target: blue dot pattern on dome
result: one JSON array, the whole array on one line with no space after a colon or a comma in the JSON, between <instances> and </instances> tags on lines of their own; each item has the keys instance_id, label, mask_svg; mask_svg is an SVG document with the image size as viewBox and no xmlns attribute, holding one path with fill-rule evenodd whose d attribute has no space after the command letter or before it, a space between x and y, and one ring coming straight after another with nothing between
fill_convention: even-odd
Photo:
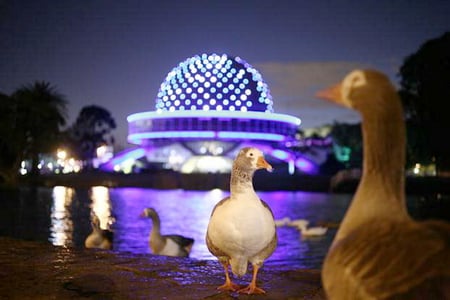
<instances>
[{"instance_id":1,"label":"blue dot pattern on dome","mask_svg":"<svg viewBox=\"0 0 450 300\"><path fill-rule=\"evenodd\" d=\"M225 111L248 111L273 112L273 103L268 86L263 80L261 74L254 68L239 57L232 58L225 55L209 54L202 54L190 58L182 62L168 73L167 77L161 85L156 100L156 111L210 110Z\"/></svg>"}]
</instances>

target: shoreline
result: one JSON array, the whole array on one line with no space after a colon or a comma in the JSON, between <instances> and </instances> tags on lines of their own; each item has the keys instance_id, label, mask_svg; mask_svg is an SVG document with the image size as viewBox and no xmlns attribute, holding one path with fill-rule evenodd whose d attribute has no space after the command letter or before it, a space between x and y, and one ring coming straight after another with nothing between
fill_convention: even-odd
<instances>
[{"instance_id":1,"label":"shoreline","mask_svg":"<svg viewBox=\"0 0 450 300\"><path fill-rule=\"evenodd\" d=\"M49 187L53 187L58 185L84 188L99 185L109 187L134 187L160 189L209 190L214 189L229 190L229 174L220 173L200 174L182 174L170 171L161 171L152 173L134 174L108 173L97 171L79 173L42 175L36 178L20 177L19 185L35 185ZM310 175L298 174L294 175L282 174L270 174L262 172L256 172L254 178L254 189L261 191L296 191L351 194L355 192L359 182L359 178L354 178L343 180L331 188L332 176ZM450 195L450 177L407 177L405 181L406 193L412 195L424 195L441 194Z\"/></svg>"},{"instance_id":2,"label":"shoreline","mask_svg":"<svg viewBox=\"0 0 450 300\"><path fill-rule=\"evenodd\" d=\"M304 299L321 300L325 298L321 283L320 270L296 269L281 269L270 266L263 267L258 275L258 285L267 291L265 295L238 295L237 293L219 292L216 288L224 282L224 272L219 262L215 260L197 260L189 258L168 257L149 254L135 254L105 250L68 248L43 243L0 237L0 263L2 267L0 271L0 298L11 299L169 299L191 300L208 299L224 300L229 299ZM251 271L241 279L233 278L233 282L246 286L251 279Z\"/></svg>"}]
</instances>

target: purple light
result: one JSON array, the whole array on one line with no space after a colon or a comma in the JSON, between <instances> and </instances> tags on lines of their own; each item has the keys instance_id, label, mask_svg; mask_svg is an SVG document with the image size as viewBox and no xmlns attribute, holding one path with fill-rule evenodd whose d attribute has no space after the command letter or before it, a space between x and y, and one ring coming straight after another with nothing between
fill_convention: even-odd
<instances>
[{"instance_id":1,"label":"purple light","mask_svg":"<svg viewBox=\"0 0 450 300\"><path fill-rule=\"evenodd\" d=\"M316 166L311 162L303 158L298 158L295 163L295 166L302 171L308 174L317 174L318 172L318 170Z\"/></svg>"},{"instance_id":2,"label":"purple light","mask_svg":"<svg viewBox=\"0 0 450 300\"><path fill-rule=\"evenodd\" d=\"M103 165L102 164L101 169L108 171L113 171L115 165L118 165L129 159L134 159L134 160L142 157L146 155L146 150L142 148L134 148L132 149L128 149L122 152L115 155L115 157Z\"/></svg>"},{"instance_id":3,"label":"purple light","mask_svg":"<svg viewBox=\"0 0 450 300\"><path fill-rule=\"evenodd\" d=\"M215 118L232 119L230 118L246 119L267 120L284 122L292 124L298 127L301 123L301 120L296 117L288 115L275 113L269 113L253 111L241 112L243 111L237 111L233 112L229 111L219 111L215 110L203 111L202 110L192 111L187 110L185 111L175 111L171 112L163 111L153 111L137 113L128 116L127 119L128 123L133 122L140 120L150 119L167 118Z\"/></svg>"},{"instance_id":4,"label":"purple light","mask_svg":"<svg viewBox=\"0 0 450 300\"><path fill-rule=\"evenodd\" d=\"M159 132L150 132L130 134L128 137L129 142L132 142L138 144L144 139L160 139L187 138L218 139L248 140L258 140L273 141L277 142L284 141L285 137L279 134L262 133L240 132L232 132L222 131L218 132L212 131L163 131Z\"/></svg>"}]
</instances>

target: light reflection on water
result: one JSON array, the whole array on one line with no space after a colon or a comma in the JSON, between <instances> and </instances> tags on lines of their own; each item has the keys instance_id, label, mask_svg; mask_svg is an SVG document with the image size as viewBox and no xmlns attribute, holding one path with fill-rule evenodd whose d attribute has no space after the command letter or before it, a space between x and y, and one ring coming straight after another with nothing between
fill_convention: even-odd
<instances>
[{"instance_id":1,"label":"light reflection on water","mask_svg":"<svg viewBox=\"0 0 450 300\"><path fill-rule=\"evenodd\" d=\"M72 219L70 214L70 210L67 209L70 205L72 201L74 191L73 189L60 186L53 187L53 203L50 216L51 220L50 235L49 239L52 244L58 246L64 246L68 245L71 241L72 234L73 230L73 224Z\"/></svg>"},{"instance_id":2,"label":"light reflection on water","mask_svg":"<svg viewBox=\"0 0 450 300\"><path fill-rule=\"evenodd\" d=\"M154 207L160 215L163 234L177 233L194 238L195 241L190 258L199 259L215 259L207 250L204 239L209 218L214 205L229 193L221 190L201 191L169 190L157 190L138 188L117 188L95 187L88 189L74 189L60 186L52 188L22 188L18 191L10 191L0 190L0 236L11 236L17 238L50 242L55 245L70 247L84 247L84 240L91 231L90 219L93 212L99 216L103 228L111 227L115 232L114 243L114 251L126 251L134 253L150 253L148 239L151 228L151 220L139 216L145 207ZM301 192L273 191L275 192L258 192L259 196L269 204L276 219L308 219L313 225L321 222L332 223L340 223L351 199L351 195ZM330 228L324 236L314 238L302 239L298 230L292 227L279 227L277 231L278 235L278 245L276 251L265 263L288 268L320 268L324 257L336 232L336 228ZM409 212L418 219L437 217L450 221L448 196L429 201L420 196L408 196Z\"/></svg>"},{"instance_id":3,"label":"light reflection on water","mask_svg":"<svg viewBox=\"0 0 450 300\"><path fill-rule=\"evenodd\" d=\"M102 228L111 228L114 232L114 251L126 251L134 253L150 253L148 241L152 220L139 216L145 207L154 207L161 217L161 230L163 234L181 234L196 239L190 257L196 259L215 259L208 251L204 240L210 215L215 204L223 198L228 196L228 192L216 189L209 191L157 190L138 188L119 188L93 187L89 189L75 189L58 186L52 189L46 188L37 188L34 192L27 190L21 192L23 198L37 206L49 206L49 210L35 210L33 216L42 226L33 226L28 218L22 218L21 225L27 228L27 235L11 229L9 235L20 238L50 241L53 245L72 247L83 247L85 239L91 231L90 222L91 214L95 213L100 219ZM258 192L261 198L267 202L272 209L276 219L287 217L294 219L308 219L312 224L322 221L334 223L339 222L350 200L350 195L337 195L317 193L276 191L274 192ZM335 233L335 229L330 229L324 237L302 239L298 230L292 227L281 227L277 229L279 242L275 252L266 263L289 267L319 268ZM24 202L9 211L14 214L23 215L23 210L28 210L30 203ZM5 222L5 226L15 227L14 223Z\"/></svg>"},{"instance_id":4,"label":"light reflection on water","mask_svg":"<svg viewBox=\"0 0 450 300\"><path fill-rule=\"evenodd\" d=\"M92 201L91 206L91 212L99 218L100 222L100 228L105 229L109 229L114 222L114 218L111 216L112 212L111 204L109 196L109 188L102 186L95 186L91 188L91 197L90 197Z\"/></svg>"}]
</instances>

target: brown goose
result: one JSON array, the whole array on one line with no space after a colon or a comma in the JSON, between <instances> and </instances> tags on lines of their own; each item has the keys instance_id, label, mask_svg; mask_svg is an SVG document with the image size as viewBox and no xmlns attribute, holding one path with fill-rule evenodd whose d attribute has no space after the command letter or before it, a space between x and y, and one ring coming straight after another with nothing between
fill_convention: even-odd
<instances>
[{"instance_id":1,"label":"brown goose","mask_svg":"<svg viewBox=\"0 0 450 300\"><path fill-rule=\"evenodd\" d=\"M149 239L149 244L153 254L169 256L188 257L192 249L194 239L175 234L167 235L161 235L160 229L161 225L160 217L154 208L145 208L141 215L142 217L146 217L152 219L152 228Z\"/></svg>"},{"instance_id":2,"label":"brown goose","mask_svg":"<svg viewBox=\"0 0 450 300\"><path fill-rule=\"evenodd\" d=\"M415 222L408 214L405 203L404 169L405 165L405 128L402 108L397 92L386 76L375 70L356 70L347 75L339 85L318 93L318 97L328 99L349 108L354 109L361 114L364 151L363 173L357 190L324 262L322 273L323 283L328 299L450 299L450 224L443 221L435 221Z\"/></svg>"},{"instance_id":3,"label":"brown goose","mask_svg":"<svg viewBox=\"0 0 450 300\"><path fill-rule=\"evenodd\" d=\"M269 257L275 249L277 242L275 224L272 212L268 205L260 199L254 190L252 181L255 170L265 168L271 172L272 168L265 160L262 152L255 148L242 148L237 156L233 164L230 183L230 196L220 201L213 209L208 226L206 238L206 243L209 250L219 261L224 266L225 276L225 283L217 289L250 294L259 294L266 292L256 285L257 274L265 259ZM249 261L253 267L253 275L251 283L242 289L231 281L228 271L229 264L234 275L241 277L246 273Z\"/></svg>"},{"instance_id":4,"label":"brown goose","mask_svg":"<svg viewBox=\"0 0 450 300\"><path fill-rule=\"evenodd\" d=\"M113 239L114 235L112 231L107 229L102 229L100 226L100 221L97 215L93 214L91 218L92 218L91 223L92 231L85 240L85 248L93 248L106 249L110 250L113 246Z\"/></svg>"}]
</instances>

